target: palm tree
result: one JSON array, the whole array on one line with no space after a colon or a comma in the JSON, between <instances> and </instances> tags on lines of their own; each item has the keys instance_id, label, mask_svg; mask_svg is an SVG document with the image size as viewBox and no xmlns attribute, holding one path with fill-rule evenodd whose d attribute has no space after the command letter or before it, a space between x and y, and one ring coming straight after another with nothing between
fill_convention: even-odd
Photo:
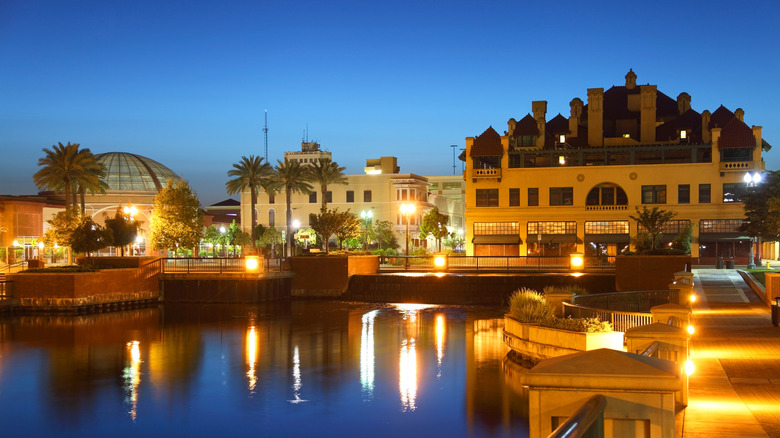
<instances>
[{"instance_id":1,"label":"palm tree","mask_svg":"<svg viewBox=\"0 0 780 438\"><path fill-rule=\"evenodd\" d=\"M327 189L329 184L348 184L348 180L344 174L345 167L341 167L335 162L328 158L318 158L311 166L312 182L316 183L320 185L321 199L321 213L325 213L327 209Z\"/></svg>"},{"instance_id":2,"label":"palm tree","mask_svg":"<svg viewBox=\"0 0 780 438\"><path fill-rule=\"evenodd\" d=\"M309 183L311 180L311 173L308 166L301 166L300 162L296 161L278 161L273 178L275 183L274 187L284 190L286 198L286 237L285 252L287 253L292 241L292 236L291 232L292 224L292 218L291 197L292 193L311 193L312 187Z\"/></svg>"},{"instance_id":3,"label":"palm tree","mask_svg":"<svg viewBox=\"0 0 780 438\"><path fill-rule=\"evenodd\" d=\"M84 170L76 178L75 183L81 203L81 210L82 216L85 212L85 197L86 193L97 194L105 194L109 186L104 180L106 173L103 166L96 158L89 148L78 151L84 161Z\"/></svg>"},{"instance_id":4,"label":"palm tree","mask_svg":"<svg viewBox=\"0 0 780 438\"><path fill-rule=\"evenodd\" d=\"M79 150L79 143L63 145L59 143L54 145L51 150L44 148L45 156L37 162L42 168L32 176L36 185L40 189L48 189L57 192L64 191L66 209L75 205L75 189L80 181L90 181L96 175L102 175L102 166L94 160L94 155L87 149Z\"/></svg>"},{"instance_id":5,"label":"palm tree","mask_svg":"<svg viewBox=\"0 0 780 438\"><path fill-rule=\"evenodd\" d=\"M258 191L269 178L272 173L272 169L268 163L264 163L262 157L251 155L249 157L243 156L238 164L233 164L233 168L227 172L228 176L233 178L226 183L226 190L228 194L233 195L247 189L250 191L251 225L252 240L251 244L254 252L257 238L255 234L255 230L257 222L257 215L255 207L257 202L257 195Z\"/></svg>"}]
</instances>

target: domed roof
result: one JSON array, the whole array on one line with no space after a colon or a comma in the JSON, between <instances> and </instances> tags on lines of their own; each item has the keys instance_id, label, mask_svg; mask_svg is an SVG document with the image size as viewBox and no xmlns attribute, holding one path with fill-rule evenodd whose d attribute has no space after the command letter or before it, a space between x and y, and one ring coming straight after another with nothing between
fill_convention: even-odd
<instances>
[{"instance_id":1,"label":"domed roof","mask_svg":"<svg viewBox=\"0 0 780 438\"><path fill-rule=\"evenodd\" d=\"M157 193L167 184L167 179L181 179L171 169L154 160L135 154L120 152L95 154L97 161L103 164L106 174L104 181L109 185L108 192L116 192L137 191Z\"/></svg>"}]
</instances>

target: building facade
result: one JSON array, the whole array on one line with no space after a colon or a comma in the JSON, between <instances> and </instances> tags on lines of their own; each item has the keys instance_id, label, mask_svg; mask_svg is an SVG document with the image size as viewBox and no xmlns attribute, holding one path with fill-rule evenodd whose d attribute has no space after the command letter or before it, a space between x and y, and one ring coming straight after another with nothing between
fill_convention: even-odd
<instances>
[{"instance_id":1,"label":"building facade","mask_svg":"<svg viewBox=\"0 0 780 438\"><path fill-rule=\"evenodd\" d=\"M465 161L467 253L471 255L564 255L575 252L591 255L614 255L629 250L632 237L637 236L636 209L657 207L677 213L663 235L664 243L669 241L690 223L693 230L692 256L707 264L720 257L747 261L751 240L737 230L745 216L740 196L747 186L744 176L764 172L762 153L771 147L762 139L760 126L747 126L742 109L730 110L722 106L712 112L692 110L689 93L680 93L675 100L658 90L656 85L637 85L635 72L629 70L624 86L587 89L587 103L576 97L570 103L571 112L568 118L559 115L547 120L547 101L532 101L532 112L519 120L510 119L503 136L490 127L478 136L466 138L466 149L460 158Z\"/></svg>"}]
</instances>

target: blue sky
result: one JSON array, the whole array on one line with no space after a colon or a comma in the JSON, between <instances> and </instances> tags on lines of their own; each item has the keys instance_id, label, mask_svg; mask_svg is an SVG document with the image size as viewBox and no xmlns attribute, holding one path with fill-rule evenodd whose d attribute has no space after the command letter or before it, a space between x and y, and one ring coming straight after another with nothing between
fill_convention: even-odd
<instances>
[{"instance_id":1,"label":"blue sky","mask_svg":"<svg viewBox=\"0 0 780 438\"><path fill-rule=\"evenodd\" d=\"M0 11L0 194L32 194L38 191L31 180L43 147L74 141L96 153L119 151L136 153L160 161L190 181L205 206L228 197L224 190L227 170L244 155L263 155L263 113L268 110L269 160L275 164L285 151L297 150L308 125L308 139L318 141L350 173L361 173L367 158L397 155L401 171L427 175L452 173L452 143L465 148L465 137L478 135L491 125L502 133L510 116L518 119L530 112L532 100L548 100L548 120L559 112L568 117L571 98L587 99L587 88L622 85L629 67L638 74L638 84L653 83L673 99L683 90L691 94L693 109L744 108L746 124L763 126L763 137L776 148L765 156L768 170L780 170L780 57L779 5L771 1L656 1L643 4L623 1L493 2L489 1L355 2L258 1L254 2L177 1L66 1L3 0Z\"/></svg>"}]
</instances>

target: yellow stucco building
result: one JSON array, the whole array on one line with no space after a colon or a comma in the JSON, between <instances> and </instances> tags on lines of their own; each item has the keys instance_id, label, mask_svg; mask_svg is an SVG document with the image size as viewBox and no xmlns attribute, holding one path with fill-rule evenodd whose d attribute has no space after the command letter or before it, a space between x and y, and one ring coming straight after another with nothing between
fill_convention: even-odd
<instances>
[{"instance_id":1,"label":"yellow stucco building","mask_svg":"<svg viewBox=\"0 0 780 438\"><path fill-rule=\"evenodd\" d=\"M547 120L547 101L532 101L532 112L519 120L510 119L503 136L490 127L478 136L466 138L466 149L460 158L465 161L467 254L472 255L562 255L578 252L588 255L614 255L629 249L631 238L637 235L637 223L629 217L644 206L674 211L676 215L663 237L668 242L690 222L693 230L692 256L699 258L699 263L713 263L717 257L735 258L738 264L747 262L751 240L736 230L744 218L743 204L739 201L740 193L747 187L744 177L765 171L762 153L771 147L762 139L760 126L747 126L742 109L730 110L722 106L712 112L692 110L689 93L680 93L675 100L658 90L656 85L637 85L635 72L629 70L623 86L587 89L587 103L576 97L570 103L571 112L568 118L559 115Z\"/></svg>"}]
</instances>

